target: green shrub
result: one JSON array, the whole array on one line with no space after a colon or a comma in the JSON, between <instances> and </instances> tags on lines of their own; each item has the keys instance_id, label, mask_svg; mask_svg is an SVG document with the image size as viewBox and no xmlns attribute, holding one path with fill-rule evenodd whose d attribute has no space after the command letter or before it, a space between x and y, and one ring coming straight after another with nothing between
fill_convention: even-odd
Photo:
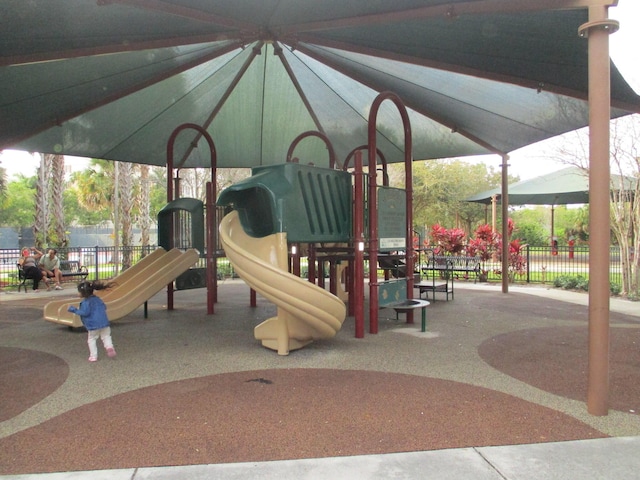
<instances>
[{"instance_id":1,"label":"green shrub","mask_svg":"<svg viewBox=\"0 0 640 480\"><path fill-rule=\"evenodd\" d=\"M612 295L618 295L621 293L622 289L621 285L617 283L613 282L610 282L610 291Z\"/></svg>"},{"instance_id":2,"label":"green shrub","mask_svg":"<svg viewBox=\"0 0 640 480\"><path fill-rule=\"evenodd\" d=\"M578 275L576 278L577 282L575 288L586 291L588 291L589 285L588 279L582 276Z\"/></svg>"},{"instance_id":3,"label":"green shrub","mask_svg":"<svg viewBox=\"0 0 640 480\"><path fill-rule=\"evenodd\" d=\"M554 278L553 285L556 288L561 288L567 290L579 290L588 291L589 287L588 279L580 275L575 276L561 275ZM620 284L614 282L610 282L610 291L611 295L619 295L622 289Z\"/></svg>"},{"instance_id":4,"label":"green shrub","mask_svg":"<svg viewBox=\"0 0 640 480\"><path fill-rule=\"evenodd\" d=\"M636 293L630 293L629 295L628 293L627 299L633 302L637 302L640 301L640 296ZM613 283L612 286L613 288Z\"/></svg>"},{"instance_id":5,"label":"green shrub","mask_svg":"<svg viewBox=\"0 0 640 480\"><path fill-rule=\"evenodd\" d=\"M588 280L584 277L580 275L577 276L561 275L554 278L553 282L553 286L557 288L562 288L566 290L572 290L577 289L581 290L588 291Z\"/></svg>"},{"instance_id":6,"label":"green shrub","mask_svg":"<svg viewBox=\"0 0 640 480\"><path fill-rule=\"evenodd\" d=\"M572 276L566 275L560 275L555 277L553 281L553 286L557 288L570 289L574 287L576 283Z\"/></svg>"}]
</instances>

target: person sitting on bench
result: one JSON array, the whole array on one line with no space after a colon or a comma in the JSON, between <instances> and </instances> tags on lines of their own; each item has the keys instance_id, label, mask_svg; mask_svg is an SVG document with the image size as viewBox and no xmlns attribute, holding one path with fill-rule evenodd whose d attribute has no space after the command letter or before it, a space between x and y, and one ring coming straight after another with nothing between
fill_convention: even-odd
<instances>
[{"instance_id":1,"label":"person sitting on bench","mask_svg":"<svg viewBox=\"0 0 640 480\"><path fill-rule=\"evenodd\" d=\"M46 279L53 278L56 284L55 287L56 290L62 290L61 284L62 280L62 273L60 269L60 261L57 255L57 250L53 249L49 249L46 255L41 258L39 264L40 269L42 270L43 276Z\"/></svg>"},{"instance_id":2,"label":"person sitting on bench","mask_svg":"<svg viewBox=\"0 0 640 480\"><path fill-rule=\"evenodd\" d=\"M22 255L18 262L21 266L25 278L29 279L33 279L33 291L38 292L39 283L43 278L43 273L37 265L38 261L42 256L42 253L33 247L32 249L24 248L22 251ZM44 277L44 281L47 286L47 290L49 290L48 280Z\"/></svg>"}]
</instances>

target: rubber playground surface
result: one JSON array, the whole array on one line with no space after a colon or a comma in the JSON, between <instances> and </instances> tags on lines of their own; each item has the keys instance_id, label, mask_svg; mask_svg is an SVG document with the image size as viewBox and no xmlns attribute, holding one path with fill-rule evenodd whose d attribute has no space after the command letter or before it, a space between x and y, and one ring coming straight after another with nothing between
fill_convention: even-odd
<instances>
[{"instance_id":1,"label":"rubber playground surface","mask_svg":"<svg viewBox=\"0 0 640 480\"><path fill-rule=\"evenodd\" d=\"M264 348L253 337L253 327L274 314L276 309L259 295L256 309L249 306L249 289L239 280L221 282L214 316L206 314L206 290L176 291L174 311L165 310L166 293L159 293L149 303L149 319L143 318L142 307L113 325L112 333L118 356L109 360L102 349L98 363L88 363L85 334L42 320L43 306L55 296L75 296L72 283L61 292L0 293L0 459L0 475L46 472L275 460L430 450L474 446L510 445L620 436L640 436L640 321L633 304L625 303L625 313L618 312L612 300L610 350L610 414L600 418L586 413L587 361L587 311L582 293L513 288L507 296L497 288L458 283L454 301L437 301L428 307L427 333L419 332L419 326L396 321L394 310L380 310L380 333L355 339L353 318L348 318L336 338L318 341L285 357Z\"/></svg>"}]
</instances>

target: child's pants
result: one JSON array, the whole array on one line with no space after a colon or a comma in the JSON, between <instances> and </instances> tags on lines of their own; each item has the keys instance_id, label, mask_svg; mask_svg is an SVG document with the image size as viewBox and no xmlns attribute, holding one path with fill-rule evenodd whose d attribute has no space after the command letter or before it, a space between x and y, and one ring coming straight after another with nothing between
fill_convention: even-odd
<instances>
[{"instance_id":1,"label":"child's pants","mask_svg":"<svg viewBox=\"0 0 640 480\"><path fill-rule=\"evenodd\" d=\"M105 349L113 348L113 345L111 335L111 331L110 327L106 327L101 329L93 330L88 331L88 344L90 355L90 357L98 358L97 341L98 337L100 337Z\"/></svg>"}]
</instances>

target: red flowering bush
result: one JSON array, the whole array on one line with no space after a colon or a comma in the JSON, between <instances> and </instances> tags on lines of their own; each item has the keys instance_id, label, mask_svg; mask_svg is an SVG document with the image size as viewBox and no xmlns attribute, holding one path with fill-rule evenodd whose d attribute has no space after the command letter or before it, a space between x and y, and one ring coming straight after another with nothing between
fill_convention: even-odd
<instances>
[{"instance_id":1,"label":"red flowering bush","mask_svg":"<svg viewBox=\"0 0 640 480\"><path fill-rule=\"evenodd\" d=\"M518 239L517 239L510 242L509 247L509 271L510 275L517 275L521 276L526 274L526 263L525 259L522 254L522 244L521 246Z\"/></svg>"},{"instance_id":2,"label":"red flowering bush","mask_svg":"<svg viewBox=\"0 0 640 480\"><path fill-rule=\"evenodd\" d=\"M494 232L491 226L487 224L478 226L475 232L475 238L469 240L467 247L467 254L470 256L477 256L484 262L492 258L493 254L497 251L500 239L500 235Z\"/></svg>"},{"instance_id":3,"label":"red flowering bush","mask_svg":"<svg viewBox=\"0 0 640 480\"><path fill-rule=\"evenodd\" d=\"M516 239L511 241L509 245L508 264L509 269L508 274L512 281L515 275L521 276L526 274L526 261L523 255L523 245L521 245L518 239ZM512 219L508 219L508 229L509 237L514 232L515 226ZM499 257L502 253L502 236L497 233L499 240L496 251Z\"/></svg>"},{"instance_id":4,"label":"red flowering bush","mask_svg":"<svg viewBox=\"0 0 640 480\"><path fill-rule=\"evenodd\" d=\"M448 230L438 224L432 226L430 235L435 254L440 255L444 254L455 255L466 250L466 255L479 257L483 264L482 272L486 274L484 263L490 260L495 256L500 257L502 249L502 234L495 232L489 224L481 225L474 232L475 237L470 239L465 247L466 234L463 230L454 228ZM509 268L508 274L511 279L516 275L520 276L526 274L526 261L523 255L523 247L518 240L512 240L509 245L509 254L508 258ZM508 220L508 233L510 237L515 229L512 218ZM501 275L501 270L496 269L494 273Z\"/></svg>"},{"instance_id":5,"label":"red flowering bush","mask_svg":"<svg viewBox=\"0 0 640 480\"><path fill-rule=\"evenodd\" d=\"M447 229L438 224L434 224L431 228L430 238L434 247L435 245L434 252L437 255L445 255L443 254L455 255L461 253L465 248L466 233L461 229L455 228L451 229Z\"/></svg>"}]
</instances>

